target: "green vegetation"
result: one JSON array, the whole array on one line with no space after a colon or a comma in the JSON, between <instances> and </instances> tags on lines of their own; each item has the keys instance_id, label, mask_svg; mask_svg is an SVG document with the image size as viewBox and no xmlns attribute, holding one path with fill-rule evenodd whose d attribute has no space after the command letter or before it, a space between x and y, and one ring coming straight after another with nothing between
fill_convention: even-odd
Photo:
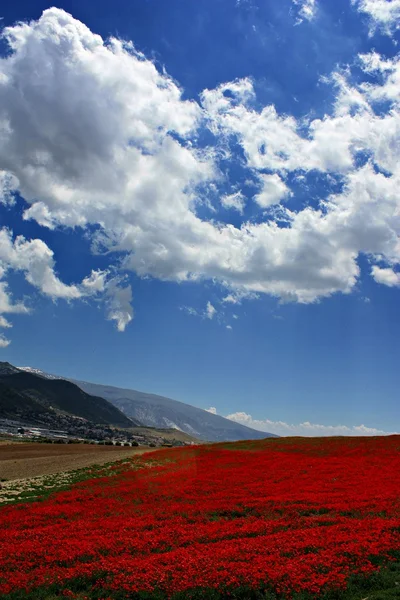
<instances>
[{"instance_id":1,"label":"green vegetation","mask_svg":"<svg viewBox=\"0 0 400 600\"><path fill-rule=\"evenodd\" d=\"M36 477L30 479L10 481L4 484L0 489L0 506L20 503L25 502L33 502L45 500L55 493L68 490L75 484L91 479L95 479L103 477L113 477L127 469L138 469L146 467L148 463L139 455L100 465L94 465L87 467L66 472Z\"/></svg>"},{"instance_id":2,"label":"green vegetation","mask_svg":"<svg viewBox=\"0 0 400 600\"><path fill-rule=\"evenodd\" d=\"M382 566L381 570L367 577L359 576L351 576L346 590L328 590L324 593L316 596L306 593L294 594L290 599L286 596L278 595L267 586L254 590L245 587L220 591L209 589L196 589L174 594L169 600L398 600L400 596L400 562ZM107 573L99 573L94 576L86 578L77 578L70 581L68 585L70 592L69 597L79 600L109 600L167 600L167 596L160 591L135 593L127 593L120 591L112 592L101 587L94 591L92 586L102 580L107 586ZM46 588L38 588L28 593L21 591L2 596L2 600L55 600L60 597L65 598L65 591L60 595L56 583Z\"/></svg>"},{"instance_id":3,"label":"green vegetation","mask_svg":"<svg viewBox=\"0 0 400 600\"><path fill-rule=\"evenodd\" d=\"M19 420L25 420L29 422L36 422L45 416L48 410L35 400L22 392L16 390L0 381L0 418Z\"/></svg>"},{"instance_id":4,"label":"green vegetation","mask_svg":"<svg viewBox=\"0 0 400 600\"><path fill-rule=\"evenodd\" d=\"M119 410L106 400L86 393L73 383L62 379L47 379L25 372L21 372L8 375L4 375L0 378L4 384L19 393L23 393L38 404L38 410L54 408L72 415L80 417L99 424L109 424L128 427L132 425L132 420L128 418Z\"/></svg>"}]
</instances>

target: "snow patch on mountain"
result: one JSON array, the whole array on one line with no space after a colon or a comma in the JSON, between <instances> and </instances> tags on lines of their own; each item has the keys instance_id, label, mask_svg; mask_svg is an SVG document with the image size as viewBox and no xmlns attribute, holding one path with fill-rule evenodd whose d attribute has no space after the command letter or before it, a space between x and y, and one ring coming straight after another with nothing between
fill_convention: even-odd
<instances>
[{"instance_id":1,"label":"snow patch on mountain","mask_svg":"<svg viewBox=\"0 0 400 600\"><path fill-rule=\"evenodd\" d=\"M60 377L41 371L43 370L33 368L28 366L19 366L15 371L15 372L19 371L23 371L51 380L62 379L64 378Z\"/></svg>"},{"instance_id":2,"label":"snow patch on mountain","mask_svg":"<svg viewBox=\"0 0 400 600\"><path fill-rule=\"evenodd\" d=\"M185 429L186 432L191 434L195 436L200 434L199 433L196 429L195 429L189 424L188 423L184 423Z\"/></svg>"},{"instance_id":3,"label":"snow patch on mountain","mask_svg":"<svg viewBox=\"0 0 400 600\"><path fill-rule=\"evenodd\" d=\"M163 420L166 425L168 428L172 428L183 432L183 428L182 430L177 424L165 417L163 417Z\"/></svg>"}]
</instances>

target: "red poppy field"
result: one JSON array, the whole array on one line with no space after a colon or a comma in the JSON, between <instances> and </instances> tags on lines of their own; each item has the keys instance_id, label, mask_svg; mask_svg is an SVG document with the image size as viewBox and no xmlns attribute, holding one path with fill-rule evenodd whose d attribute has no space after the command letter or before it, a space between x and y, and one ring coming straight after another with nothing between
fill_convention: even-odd
<instances>
[{"instance_id":1,"label":"red poppy field","mask_svg":"<svg viewBox=\"0 0 400 600\"><path fill-rule=\"evenodd\" d=\"M352 589L352 598L367 598L368 581L377 582L382 573L389 573L400 563L400 435L382 438L272 439L262 441L161 450L133 459L144 468L134 470L127 464L115 466L113 475L82 481L66 491L55 493L42 501L14 504L0 509L0 598L52 598L59 597L109 599L142 598L343 598ZM400 598L400 574L385 595L378 598Z\"/></svg>"}]
</instances>

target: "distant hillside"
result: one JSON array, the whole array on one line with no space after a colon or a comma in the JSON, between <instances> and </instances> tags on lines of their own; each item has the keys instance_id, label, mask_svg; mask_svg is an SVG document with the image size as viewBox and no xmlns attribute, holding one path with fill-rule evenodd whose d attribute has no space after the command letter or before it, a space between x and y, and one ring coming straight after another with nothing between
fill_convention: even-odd
<instances>
[{"instance_id":1,"label":"distant hillside","mask_svg":"<svg viewBox=\"0 0 400 600\"><path fill-rule=\"evenodd\" d=\"M73 383L64 379L49 379L40 375L20 370L7 363L0 363L0 418L12 418L16 419L24 414L27 421L29 416L40 415L47 411L57 411L85 419L93 423L105 425L111 425L128 428L141 423L124 414L115 406L103 398L91 395L85 392Z\"/></svg>"},{"instance_id":2,"label":"distant hillside","mask_svg":"<svg viewBox=\"0 0 400 600\"><path fill-rule=\"evenodd\" d=\"M3 418L13 420L24 420L27 422L34 424L41 421L45 416L49 410L35 400L24 394L15 390L0 382L0 418Z\"/></svg>"},{"instance_id":3,"label":"distant hillside","mask_svg":"<svg viewBox=\"0 0 400 600\"><path fill-rule=\"evenodd\" d=\"M278 437L271 434L257 431L201 409L172 399L156 395L129 389L125 389L73 380L79 387L88 393L102 396L111 402L129 417L140 421L143 425L161 428L176 428L197 438L209 441L233 441L249 439L263 439L269 437Z\"/></svg>"},{"instance_id":4,"label":"distant hillside","mask_svg":"<svg viewBox=\"0 0 400 600\"><path fill-rule=\"evenodd\" d=\"M176 429L200 440L209 441L234 441L252 439L263 439L269 437L279 437L272 434L258 431L198 408L169 398L130 389L126 389L75 380L70 380L88 394L105 398L128 417L145 426L160 429ZM31 367L19 367L20 370L52 380L57 377Z\"/></svg>"},{"instance_id":5,"label":"distant hillside","mask_svg":"<svg viewBox=\"0 0 400 600\"><path fill-rule=\"evenodd\" d=\"M0 362L0 377L3 376L15 374L20 372L20 369L12 365L8 362Z\"/></svg>"}]
</instances>

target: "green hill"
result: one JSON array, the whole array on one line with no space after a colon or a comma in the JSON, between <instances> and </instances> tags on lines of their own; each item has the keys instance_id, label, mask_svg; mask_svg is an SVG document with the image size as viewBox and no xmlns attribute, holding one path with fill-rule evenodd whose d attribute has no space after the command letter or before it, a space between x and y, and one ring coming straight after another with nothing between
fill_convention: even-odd
<instances>
[{"instance_id":1,"label":"green hill","mask_svg":"<svg viewBox=\"0 0 400 600\"><path fill-rule=\"evenodd\" d=\"M0 382L0 418L4 418L14 420L26 420L24 421L35 423L42 418L48 413L48 410L35 400L15 390Z\"/></svg>"},{"instance_id":2,"label":"green hill","mask_svg":"<svg viewBox=\"0 0 400 600\"><path fill-rule=\"evenodd\" d=\"M112 425L120 427L131 427L139 424L136 420L128 418L121 411L106 400L100 397L90 395L71 382L61 379L49 379L26 372L19 371L7 363L0 363L0 418L21 419L29 420L28 417L40 416L48 412L58 411L70 415L83 418L93 423L105 425Z\"/></svg>"}]
</instances>

